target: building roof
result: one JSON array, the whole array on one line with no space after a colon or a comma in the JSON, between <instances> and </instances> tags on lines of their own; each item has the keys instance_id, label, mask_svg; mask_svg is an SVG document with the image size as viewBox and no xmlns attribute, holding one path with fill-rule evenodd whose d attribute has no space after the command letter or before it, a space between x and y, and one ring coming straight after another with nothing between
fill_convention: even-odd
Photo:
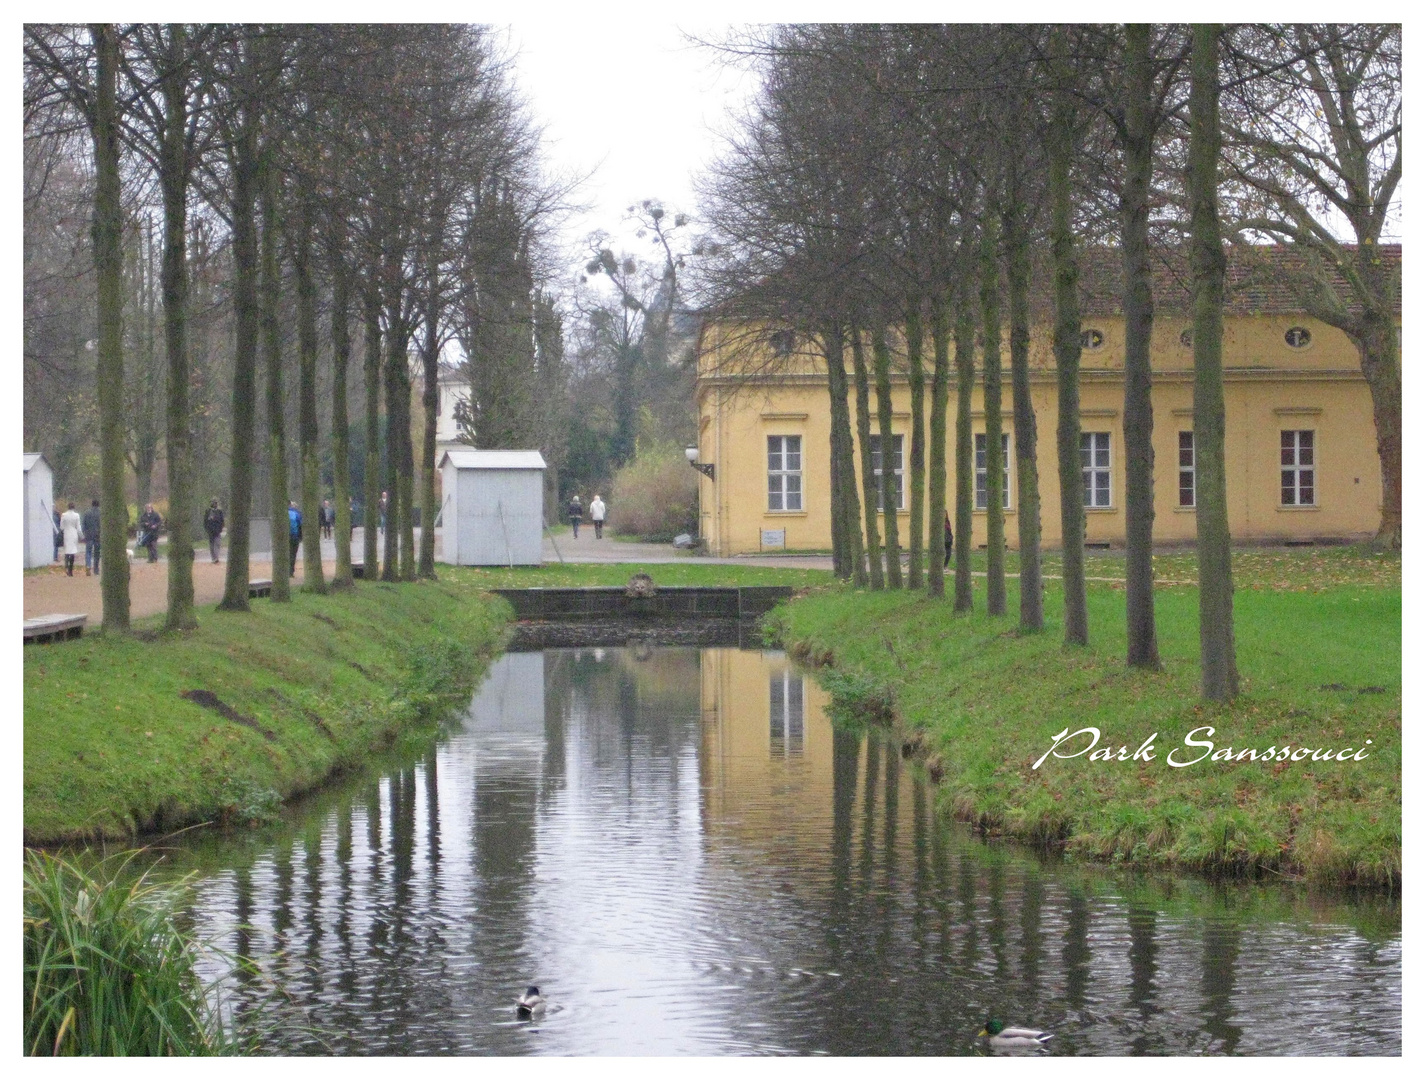
<instances>
[{"instance_id":1,"label":"building roof","mask_svg":"<svg viewBox=\"0 0 1425 1080\"><path fill-rule=\"evenodd\" d=\"M1228 260L1224 299L1225 316L1288 315L1304 313L1301 290L1311 275L1314 253L1298 245L1230 245L1227 249ZM1079 251L1080 289L1083 317L1121 315L1122 311L1123 267L1120 247L1094 247ZM1190 249L1185 247L1153 247L1150 258L1155 313L1170 316L1191 316L1191 282ZM1036 269L1034 288L1037 313L1046 316L1052 312L1052 270L1046 258ZM1360 311L1349 285L1332 266L1330 270L1332 287L1349 312ZM1403 252L1399 244L1381 244L1376 250L1398 282ZM1395 311L1400 312L1399 289L1394 296ZM1345 245L1345 250L1355 252L1355 245Z\"/></svg>"},{"instance_id":2,"label":"building roof","mask_svg":"<svg viewBox=\"0 0 1425 1080\"><path fill-rule=\"evenodd\" d=\"M23 471L27 473L39 461L44 459L43 454L39 453L23 454ZM45 465L49 466L47 460Z\"/></svg>"},{"instance_id":3,"label":"building roof","mask_svg":"<svg viewBox=\"0 0 1425 1080\"><path fill-rule=\"evenodd\" d=\"M448 450L441 459L440 468L448 461L458 469L527 470L545 470L546 464L540 452L536 450Z\"/></svg>"}]
</instances>

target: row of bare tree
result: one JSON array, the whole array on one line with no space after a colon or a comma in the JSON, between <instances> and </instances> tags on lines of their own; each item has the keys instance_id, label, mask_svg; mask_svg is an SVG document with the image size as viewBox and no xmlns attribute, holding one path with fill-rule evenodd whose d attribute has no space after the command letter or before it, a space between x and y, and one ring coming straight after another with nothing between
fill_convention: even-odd
<instances>
[{"instance_id":1,"label":"row of bare tree","mask_svg":"<svg viewBox=\"0 0 1425 1080\"><path fill-rule=\"evenodd\" d=\"M125 535L125 451L141 480L151 472L160 437L141 422L144 394L164 393L162 441L170 496L167 627L194 626L192 507L196 505L193 440L197 412L192 395L193 268L222 250L221 302L232 312L231 397L224 418L231 447L228 492L229 555L223 609L247 610L255 462L267 464L274 601L289 599L288 548L281 540L291 497L311 525L304 549L305 589L327 590L315 528L321 503L320 461L330 456L336 518L334 588L352 583L350 502L364 506L365 568L374 577L383 490L389 493L383 579L434 576L434 528L413 532L417 506L427 526L436 518L434 462L442 351L458 337L470 366L472 426L483 445L531 444L539 418L532 387L559 377L563 345L539 260L543 227L563 193L539 174L538 133L524 114L499 43L483 28L442 25L351 26L97 24L88 26L29 25L25 32L27 216L32 207L29 177L60 160L92 186L88 256L93 266L102 536ZM348 387L354 324L364 345L364 493L351 491ZM101 545L104 630L129 629L129 574L123 544ZM134 235L148 208L161 220L157 279L134 257L156 238ZM154 353L151 326L161 310L164 371L157 375L125 354L125 341ZM289 323L296 323L296 439L287 433ZM318 409L319 357L329 361L330 409ZM422 424L411 416L413 357L422 381ZM267 429L257 429L261 374ZM322 413L330 416L326 441L318 427ZM387 454L381 462L383 398Z\"/></svg>"},{"instance_id":2,"label":"row of bare tree","mask_svg":"<svg viewBox=\"0 0 1425 1080\"><path fill-rule=\"evenodd\" d=\"M1005 613L1001 323L1006 321L1019 498L1020 629L1043 628L1036 425L1029 392L1030 278L1036 264L1052 275L1066 643L1087 644L1078 374L1081 344L1079 253L1085 244L1117 246L1122 253L1125 333L1123 432L1126 446L1127 660L1132 666L1159 667L1153 596L1153 470L1150 348L1154 309L1151 244L1191 249L1203 694L1213 700L1237 693L1223 451L1222 322L1226 237L1241 245L1286 241L1304 254L1292 284L1305 310L1346 332L1355 343L1374 399L1384 497L1378 543L1400 543L1400 374L1397 336L1399 272L1376 251L1394 213L1400 174L1400 31L1398 26L817 26L757 30L720 46L761 70L762 94L706 186L715 257L703 266L702 286L728 316L792 328L827 364L832 422L832 528L837 573L876 588L902 585L895 492L877 489L872 438L890 452L892 363L908 377L912 412L909 454L909 585L943 596L945 466L950 385L956 383L954 608L972 607L970 559L973 470L970 403L977 347L984 395L988 541L987 611ZM848 396L854 378L862 486L857 490ZM753 350L740 350L735 362L744 373Z\"/></svg>"}]
</instances>

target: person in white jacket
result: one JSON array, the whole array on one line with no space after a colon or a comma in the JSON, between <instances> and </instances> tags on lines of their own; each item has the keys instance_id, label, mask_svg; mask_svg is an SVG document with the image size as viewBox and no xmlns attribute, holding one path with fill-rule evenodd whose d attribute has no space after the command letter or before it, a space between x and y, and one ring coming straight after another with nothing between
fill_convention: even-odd
<instances>
[{"instance_id":1,"label":"person in white jacket","mask_svg":"<svg viewBox=\"0 0 1425 1080\"><path fill-rule=\"evenodd\" d=\"M73 577L75 558L78 553L82 528L81 517L71 501L67 511L61 516L60 523L66 574Z\"/></svg>"},{"instance_id":2,"label":"person in white jacket","mask_svg":"<svg viewBox=\"0 0 1425 1080\"><path fill-rule=\"evenodd\" d=\"M590 518L594 526L596 540L602 538L602 530L606 514L606 507L600 495L596 493L589 507Z\"/></svg>"}]
</instances>

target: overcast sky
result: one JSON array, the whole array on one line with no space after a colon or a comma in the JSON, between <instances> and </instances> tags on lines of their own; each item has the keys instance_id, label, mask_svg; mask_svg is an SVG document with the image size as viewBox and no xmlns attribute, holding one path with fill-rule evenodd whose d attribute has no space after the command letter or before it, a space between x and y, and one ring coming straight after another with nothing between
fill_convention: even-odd
<instances>
[{"instance_id":1,"label":"overcast sky","mask_svg":"<svg viewBox=\"0 0 1425 1080\"><path fill-rule=\"evenodd\" d=\"M755 78L744 71L724 68L712 51L689 43L683 32L720 39L726 28L716 25L626 20L611 15L598 23L573 23L555 18L510 25L510 45L517 50L518 84L546 133L544 150L549 167L559 173L590 175L580 189L580 200L590 207L570 220L563 230L566 243L581 250L584 236L598 228L617 233L630 203L657 197L669 208L694 214L693 175L717 153L717 131L725 128L728 108L741 109L755 91Z\"/></svg>"}]
</instances>

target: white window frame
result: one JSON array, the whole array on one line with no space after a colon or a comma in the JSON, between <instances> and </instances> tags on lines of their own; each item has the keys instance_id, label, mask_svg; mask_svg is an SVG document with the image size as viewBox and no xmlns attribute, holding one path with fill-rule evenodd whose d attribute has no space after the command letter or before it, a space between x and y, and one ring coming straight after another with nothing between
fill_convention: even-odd
<instances>
[{"instance_id":1,"label":"white window frame","mask_svg":"<svg viewBox=\"0 0 1425 1080\"><path fill-rule=\"evenodd\" d=\"M897 511L905 511L904 454L904 434L892 434L893 456L893 477L897 492ZM870 438L871 456L877 503L876 509L879 514L884 512L884 500L882 494L881 476L882 472L880 435L872 434Z\"/></svg>"},{"instance_id":2,"label":"white window frame","mask_svg":"<svg viewBox=\"0 0 1425 1080\"><path fill-rule=\"evenodd\" d=\"M1177 468L1178 476L1178 508L1183 509L1195 508L1196 504L1195 435L1194 431L1179 431L1177 452L1178 460ZM1190 501L1184 502L1182 496L1185 489L1185 477L1186 479L1186 490L1190 492Z\"/></svg>"},{"instance_id":3,"label":"white window frame","mask_svg":"<svg viewBox=\"0 0 1425 1080\"><path fill-rule=\"evenodd\" d=\"M767 435L768 471L768 498L767 507L769 512L802 512L804 508L802 480L802 437L798 435Z\"/></svg>"},{"instance_id":4,"label":"white window frame","mask_svg":"<svg viewBox=\"0 0 1425 1080\"><path fill-rule=\"evenodd\" d=\"M1086 509L1112 509L1112 474L1111 433L1106 431L1081 431L1081 471L1084 481L1084 505ZM1097 501L1098 492L1103 492L1103 502ZM1100 486L1096 481L1101 475L1105 482ZM1084 455L1088 455L1087 463Z\"/></svg>"},{"instance_id":5,"label":"white window frame","mask_svg":"<svg viewBox=\"0 0 1425 1080\"><path fill-rule=\"evenodd\" d=\"M1316 496L1317 488L1316 475L1318 468L1315 458L1315 429L1290 429L1280 431L1281 505L1285 507L1313 507L1318 505ZM1308 498L1302 499L1302 492L1308 493Z\"/></svg>"},{"instance_id":6,"label":"white window frame","mask_svg":"<svg viewBox=\"0 0 1425 1080\"><path fill-rule=\"evenodd\" d=\"M974 436L974 507L976 511L986 511L988 504L988 486L987 444L986 432L977 432ZM1002 509L1008 512L1011 508L1010 485L1010 451L1011 445L1009 432L1002 432L1003 466Z\"/></svg>"},{"instance_id":7,"label":"white window frame","mask_svg":"<svg viewBox=\"0 0 1425 1080\"><path fill-rule=\"evenodd\" d=\"M788 668L769 674L769 744L771 753L775 756L803 753L805 729L805 692L803 676Z\"/></svg>"}]
</instances>

